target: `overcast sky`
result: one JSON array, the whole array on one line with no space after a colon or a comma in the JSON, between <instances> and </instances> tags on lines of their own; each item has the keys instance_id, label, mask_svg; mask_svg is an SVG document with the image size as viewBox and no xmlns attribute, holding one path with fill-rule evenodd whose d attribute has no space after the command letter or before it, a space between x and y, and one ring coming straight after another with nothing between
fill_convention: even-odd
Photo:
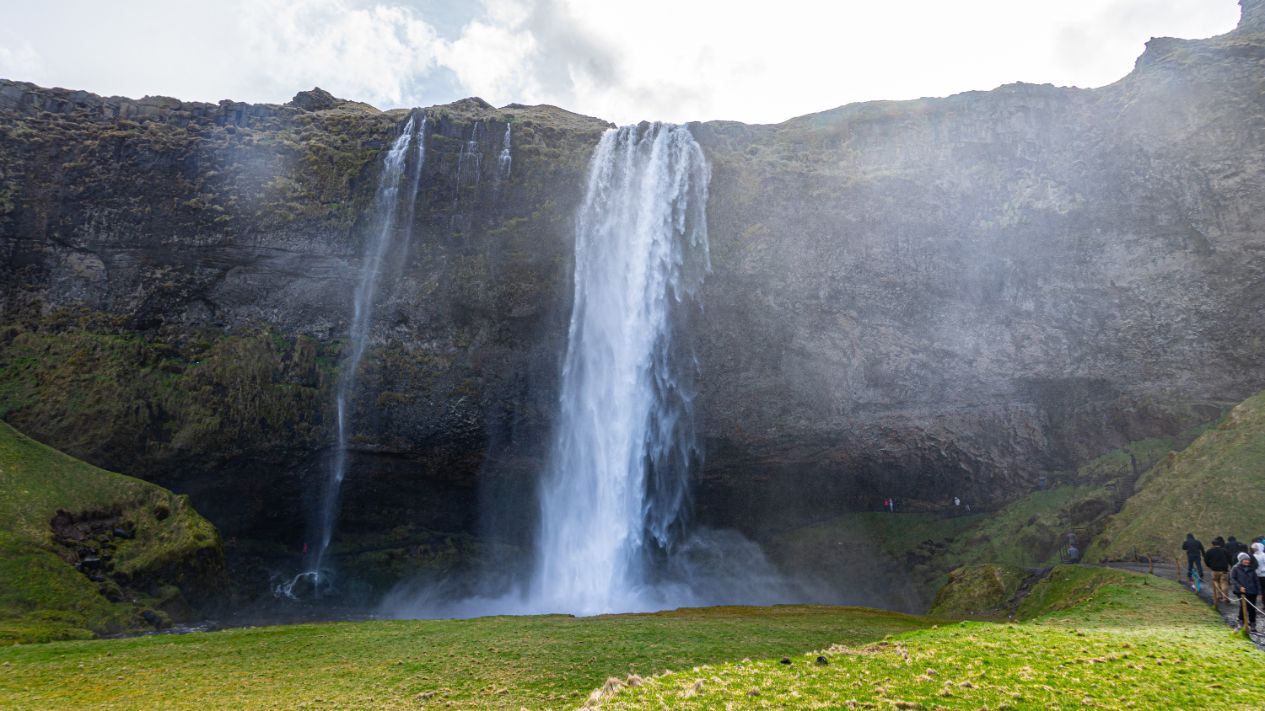
<instances>
[{"instance_id":1,"label":"overcast sky","mask_svg":"<svg viewBox=\"0 0 1265 711\"><path fill-rule=\"evenodd\" d=\"M223 99L282 103L297 91L319 85L335 94L387 108L433 105L476 94L492 103L548 103L622 123L645 119L774 122L856 101L940 96L1017 81L1091 87L1107 84L1128 73L1149 36L1206 37L1232 30L1238 16L1237 0L763 0L754 3L735 0L389 0L0 0L0 77L132 97L154 94L208 102Z\"/></svg>"}]
</instances>

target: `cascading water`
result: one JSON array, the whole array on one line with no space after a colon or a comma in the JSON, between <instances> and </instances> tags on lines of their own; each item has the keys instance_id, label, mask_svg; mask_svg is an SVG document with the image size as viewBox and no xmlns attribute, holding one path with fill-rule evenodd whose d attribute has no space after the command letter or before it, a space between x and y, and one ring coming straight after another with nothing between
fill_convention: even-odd
<instances>
[{"instance_id":1,"label":"cascading water","mask_svg":"<svg viewBox=\"0 0 1265 711\"><path fill-rule=\"evenodd\" d=\"M540 492L541 521L535 574L529 596L534 608L588 614L653 606L645 597L653 582L650 561L656 552L670 553L681 532L690 469L698 455L692 415L694 360L674 335L673 315L695 305L696 292L709 265L705 212L709 171L701 149L684 126L646 124L609 130L602 138L592 160L586 195L577 218L574 300L561 385L560 418Z\"/></svg>"},{"instance_id":2,"label":"cascading water","mask_svg":"<svg viewBox=\"0 0 1265 711\"><path fill-rule=\"evenodd\" d=\"M318 595L325 584L325 556L331 542L338 514L341 486L346 474L350 424L350 409L359 367L368 345L375 303L387 255L398 247L406 248L410 239L415 205L425 158L426 119L411 115L385 156L375 195L376 229L372 232L362 264L359 281L353 297L353 311L349 334L350 350L340 370L335 399L335 445L320 503L316 544L308 553L307 570L275 589L278 596L296 598L296 585L304 581ZM415 146L412 171L405 177L411 146ZM401 186L407 197L401 202Z\"/></svg>"},{"instance_id":3,"label":"cascading water","mask_svg":"<svg viewBox=\"0 0 1265 711\"><path fill-rule=\"evenodd\" d=\"M423 578L403 583L384 598L378 612L391 617L416 618L567 612L580 615L718 604L763 604L831 598L783 577L756 546L736 532L689 526L689 478L702 461L694 410L698 365L685 335L690 317L701 314L698 291L710 266L705 211L710 172L700 147L685 126L643 124L606 131L595 151L576 225L574 296L559 397L559 416L539 488L539 525L534 566L525 586L507 582L499 569L480 580Z\"/></svg>"}]
</instances>

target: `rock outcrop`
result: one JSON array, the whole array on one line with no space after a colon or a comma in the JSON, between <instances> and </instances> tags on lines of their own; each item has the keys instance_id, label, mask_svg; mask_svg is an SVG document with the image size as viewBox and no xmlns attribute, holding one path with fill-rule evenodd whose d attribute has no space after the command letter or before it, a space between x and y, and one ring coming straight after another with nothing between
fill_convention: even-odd
<instances>
[{"instance_id":1,"label":"rock outcrop","mask_svg":"<svg viewBox=\"0 0 1265 711\"><path fill-rule=\"evenodd\" d=\"M709 215L713 263L694 335L701 364L707 456L696 500L703 521L760 530L897 498L908 508L941 508L956 494L982 508L999 504L1128 441L1182 431L1265 386L1265 256L1265 30L1260 0L1245 0L1239 29L1208 40L1153 39L1129 77L1093 90L1019 84L939 99L857 104L765 127L723 122L691 125L713 166ZM185 493L228 534L301 543L305 498L316 496L330 435L330 388L347 323L379 156L405 118L404 111L379 112L315 89L282 106L121 99L0 81L0 413L32 434L99 465L123 469ZM553 412L569 302L573 220L591 150L607 123L549 107L494 107L469 99L429 109L428 154L408 258L393 266L360 383L342 529L349 540L406 542L491 529L513 538L531 527L530 495ZM498 175L496 155L512 122L512 172Z\"/></svg>"}]
</instances>

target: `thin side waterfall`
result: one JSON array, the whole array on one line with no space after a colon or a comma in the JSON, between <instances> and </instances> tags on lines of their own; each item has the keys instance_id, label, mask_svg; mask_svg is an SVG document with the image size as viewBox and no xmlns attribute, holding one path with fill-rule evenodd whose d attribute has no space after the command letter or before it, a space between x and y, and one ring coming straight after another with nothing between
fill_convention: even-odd
<instances>
[{"instance_id":1,"label":"thin side waterfall","mask_svg":"<svg viewBox=\"0 0 1265 711\"><path fill-rule=\"evenodd\" d=\"M512 165L511 138L511 132L512 124L507 123L502 143L502 148L498 155L497 161L496 180L498 186L502 182L510 177Z\"/></svg>"},{"instance_id":2,"label":"thin side waterfall","mask_svg":"<svg viewBox=\"0 0 1265 711\"><path fill-rule=\"evenodd\" d=\"M482 137L483 125L481 121L476 121L472 127L469 139L464 142L459 151L457 163L457 177L455 183L458 189L457 196L460 197L460 192L467 169L467 163L471 164L468 168L474 172L474 186L478 185L481 173L481 153L479 143Z\"/></svg>"},{"instance_id":3,"label":"thin side waterfall","mask_svg":"<svg viewBox=\"0 0 1265 711\"><path fill-rule=\"evenodd\" d=\"M335 445L321 499L318 520L318 538L314 547L308 551L307 570L276 589L278 596L295 597L295 584L305 582L318 595L325 583L325 559L337 521L341 488L347 469L351 402L355 393L358 370L367 349L373 321L373 313L386 258L397 248L406 248L411 237L412 220L425 157L426 117L419 122L415 114L410 117L384 157L374 202L376 226L366 246L358 284L353 297L353 311L348 337L350 350L340 369L335 401ZM405 177L410 151L415 146L411 173ZM401 201L402 183L407 196Z\"/></svg>"},{"instance_id":4,"label":"thin side waterfall","mask_svg":"<svg viewBox=\"0 0 1265 711\"><path fill-rule=\"evenodd\" d=\"M675 332L675 320L697 306L696 296L709 265L705 215L709 170L700 147L685 126L644 124L606 131L592 159L585 198L577 217L574 298L560 392L560 417L540 490L541 522L529 605L535 609L586 614L654 607L655 562L670 555L683 538L690 471L700 458L693 413L695 360Z\"/></svg>"}]
</instances>

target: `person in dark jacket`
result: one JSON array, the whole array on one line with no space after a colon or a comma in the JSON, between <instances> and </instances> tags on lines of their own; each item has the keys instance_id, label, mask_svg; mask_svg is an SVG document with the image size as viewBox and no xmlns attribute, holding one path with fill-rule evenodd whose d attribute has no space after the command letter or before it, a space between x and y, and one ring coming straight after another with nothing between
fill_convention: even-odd
<instances>
[{"instance_id":1,"label":"person in dark jacket","mask_svg":"<svg viewBox=\"0 0 1265 711\"><path fill-rule=\"evenodd\" d=\"M1241 621L1251 629L1255 627L1257 615L1256 609L1253 603L1260 592L1260 583L1256 573L1255 559L1247 553L1238 553L1237 562L1230 575L1231 589L1246 602L1240 602L1241 607L1246 608L1239 614L1247 619Z\"/></svg>"},{"instance_id":2,"label":"person in dark jacket","mask_svg":"<svg viewBox=\"0 0 1265 711\"><path fill-rule=\"evenodd\" d=\"M1204 561L1211 572L1212 580L1212 595L1214 603L1224 601L1228 602L1227 589L1229 571L1235 560L1226 548L1224 540L1219 536L1212 541L1213 545L1204 552Z\"/></svg>"},{"instance_id":3,"label":"person in dark jacket","mask_svg":"<svg viewBox=\"0 0 1265 711\"><path fill-rule=\"evenodd\" d=\"M1204 551L1204 547L1201 542L1196 539L1192 533L1188 533L1186 539L1182 545L1182 549L1186 552L1187 560L1187 568L1186 572L1188 580L1192 580L1192 572L1197 570L1200 579L1204 579L1204 573L1202 565L1202 558Z\"/></svg>"},{"instance_id":4,"label":"person in dark jacket","mask_svg":"<svg viewBox=\"0 0 1265 711\"><path fill-rule=\"evenodd\" d=\"M1246 545L1238 541L1235 536L1231 535L1227 540L1226 547L1231 556L1237 557L1238 553L1245 553L1249 550Z\"/></svg>"}]
</instances>

